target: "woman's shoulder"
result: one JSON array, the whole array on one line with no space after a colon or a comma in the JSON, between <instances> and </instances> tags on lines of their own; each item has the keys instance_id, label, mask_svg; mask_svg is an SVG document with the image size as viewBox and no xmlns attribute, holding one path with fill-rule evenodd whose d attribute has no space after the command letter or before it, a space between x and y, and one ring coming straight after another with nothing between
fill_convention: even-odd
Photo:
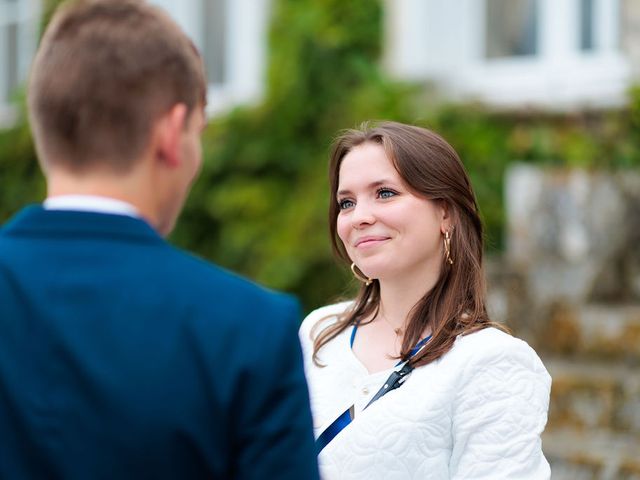
<instances>
[{"instance_id":1,"label":"woman's shoulder","mask_svg":"<svg viewBox=\"0 0 640 480\"><path fill-rule=\"evenodd\" d=\"M545 377L549 376L540 358L533 348L524 341L494 327L490 327L468 334L459 336L450 352L452 360L466 364L484 365L488 366L492 365L496 367L518 364Z\"/></svg>"},{"instance_id":2,"label":"woman's shoulder","mask_svg":"<svg viewBox=\"0 0 640 480\"><path fill-rule=\"evenodd\" d=\"M452 469L461 477L494 478L496 470L506 478L549 478L549 468L541 449L540 436L546 423L550 396L551 379L535 351L527 343L496 328L489 327L484 329L458 337L454 346L441 360L448 362L449 368L443 369L451 381L450 400L453 436L461 447L451 460Z\"/></svg>"},{"instance_id":3,"label":"woman's shoulder","mask_svg":"<svg viewBox=\"0 0 640 480\"><path fill-rule=\"evenodd\" d=\"M300 329L300 334L301 338L310 338L313 329L320 321L325 328L335 323L341 315L349 309L353 304L354 301L350 300L321 307L309 313L302 322Z\"/></svg>"}]
</instances>

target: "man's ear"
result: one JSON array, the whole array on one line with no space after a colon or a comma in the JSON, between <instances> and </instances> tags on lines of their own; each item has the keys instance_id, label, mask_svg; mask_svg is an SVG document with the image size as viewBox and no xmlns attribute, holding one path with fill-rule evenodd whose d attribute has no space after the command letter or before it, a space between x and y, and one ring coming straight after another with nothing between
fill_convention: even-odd
<instances>
[{"instance_id":1,"label":"man's ear","mask_svg":"<svg viewBox=\"0 0 640 480\"><path fill-rule=\"evenodd\" d=\"M157 141L157 155L159 159L171 167L175 167L179 165L181 161L181 136L187 120L187 106L181 103L177 103L168 112L164 114L156 124L155 130L155 134Z\"/></svg>"}]
</instances>

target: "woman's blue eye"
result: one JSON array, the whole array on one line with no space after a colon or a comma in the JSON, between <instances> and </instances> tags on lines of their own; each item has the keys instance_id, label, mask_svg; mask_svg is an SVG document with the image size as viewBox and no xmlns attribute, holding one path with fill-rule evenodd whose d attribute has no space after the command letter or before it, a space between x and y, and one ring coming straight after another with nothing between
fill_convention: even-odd
<instances>
[{"instance_id":1,"label":"woman's blue eye","mask_svg":"<svg viewBox=\"0 0 640 480\"><path fill-rule=\"evenodd\" d=\"M343 210L350 208L354 205L354 202L350 200L345 199L338 202L339 203L339 207L342 211Z\"/></svg>"},{"instance_id":2,"label":"woman's blue eye","mask_svg":"<svg viewBox=\"0 0 640 480\"><path fill-rule=\"evenodd\" d=\"M378 190L378 197L383 199L390 198L398 194L394 191L389 189L383 188Z\"/></svg>"}]
</instances>

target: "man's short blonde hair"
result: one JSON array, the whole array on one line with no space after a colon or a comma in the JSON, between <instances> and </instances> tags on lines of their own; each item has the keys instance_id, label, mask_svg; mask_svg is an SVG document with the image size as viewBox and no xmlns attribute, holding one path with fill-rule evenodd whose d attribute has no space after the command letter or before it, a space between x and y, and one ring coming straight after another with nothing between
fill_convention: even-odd
<instances>
[{"instance_id":1,"label":"man's short blonde hair","mask_svg":"<svg viewBox=\"0 0 640 480\"><path fill-rule=\"evenodd\" d=\"M97 167L107 167L113 171L126 172L147 147L154 122L178 103L186 104L189 113L206 104L206 82L201 58L193 44L177 25L160 9L140 0L82 0L64 3L55 14L44 35L33 65L28 90L29 114L40 159L46 167L54 163L79 172Z\"/></svg>"}]
</instances>

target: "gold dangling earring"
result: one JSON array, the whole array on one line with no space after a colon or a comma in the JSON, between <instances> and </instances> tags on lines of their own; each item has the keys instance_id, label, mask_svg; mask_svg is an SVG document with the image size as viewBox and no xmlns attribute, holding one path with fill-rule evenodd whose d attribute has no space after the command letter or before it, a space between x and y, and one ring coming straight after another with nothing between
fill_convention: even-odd
<instances>
[{"instance_id":1,"label":"gold dangling earring","mask_svg":"<svg viewBox=\"0 0 640 480\"><path fill-rule=\"evenodd\" d=\"M358 280L365 284L365 286L369 286L371 284L373 280L370 278L363 275L356 270L356 264L353 262L350 267L353 274Z\"/></svg>"},{"instance_id":2,"label":"gold dangling earring","mask_svg":"<svg viewBox=\"0 0 640 480\"><path fill-rule=\"evenodd\" d=\"M451 256L451 239L450 232L446 230L444 237L444 254L446 262L450 265L453 265L454 262L452 257Z\"/></svg>"}]
</instances>

